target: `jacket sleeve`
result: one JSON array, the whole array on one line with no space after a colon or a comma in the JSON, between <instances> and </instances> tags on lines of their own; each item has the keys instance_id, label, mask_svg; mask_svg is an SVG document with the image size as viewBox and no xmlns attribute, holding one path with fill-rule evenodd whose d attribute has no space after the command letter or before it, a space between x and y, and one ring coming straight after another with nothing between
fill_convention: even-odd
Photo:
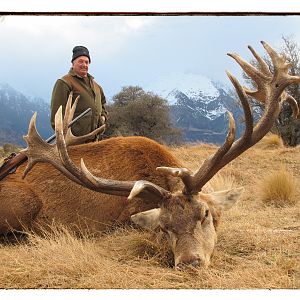
<instances>
[{"instance_id":1,"label":"jacket sleeve","mask_svg":"<svg viewBox=\"0 0 300 300\"><path fill-rule=\"evenodd\" d=\"M63 109L63 114L64 116L65 109L69 94L71 91L71 87L64 81L60 79L58 79L55 84L52 92L51 103L51 114L50 119L52 128L55 129L54 121L55 115L59 107L62 105Z\"/></svg>"}]
</instances>

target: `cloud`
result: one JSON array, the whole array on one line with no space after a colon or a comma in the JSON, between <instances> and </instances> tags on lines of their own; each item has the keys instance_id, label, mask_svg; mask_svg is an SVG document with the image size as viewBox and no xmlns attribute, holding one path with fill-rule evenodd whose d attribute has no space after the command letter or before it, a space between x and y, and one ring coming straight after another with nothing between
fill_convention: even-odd
<instances>
[{"instance_id":1,"label":"cloud","mask_svg":"<svg viewBox=\"0 0 300 300\"><path fill-rule=\"evenodd\" d=\"M51 40L53 44L52 49L59 45L69 47L75 44L88 44L91 48L101 52L101 55L107 57L113 55L116 51L120 51L131 38L132 34L136 34L153 24L154 18L136 17L107 17L69 16L7 16L2 22L0 29L0 33L3 40L3 35L9 39L9 36L15 36L21 40L26 40L33 44L47 45Z\"/></svg>"}]
</instances>

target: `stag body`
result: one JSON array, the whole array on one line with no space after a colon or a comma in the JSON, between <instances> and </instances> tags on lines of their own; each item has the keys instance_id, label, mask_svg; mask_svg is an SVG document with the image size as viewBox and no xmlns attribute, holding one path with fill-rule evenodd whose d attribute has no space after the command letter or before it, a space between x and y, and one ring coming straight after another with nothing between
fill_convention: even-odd
<instances>
[{"instance_id":1,"label":"stag body","mask_svg":"<svg viewBox=\"0 0 300 300\"><path fill-rule=\"evenodd\" d=\"M81 230L85 228L94 231L102 231L115 222L129 221L132 214L152 208L157 207L157 202L144 202L140 200L128 201L126 197L112 196L95 192L81 186L69 180L52 166L43 162L35 167L34 172L30 172L26 178L22 181L22 175L24 171L24 166L20 167L16 174L12 174L0 182L0 232L4 233L13 230L22 230L24 226L32 228L54 220L58 222ZM69 152L70 156L75 163L79 164L82 157L85 161L87 166L98 176L119 180L133 180L146 179L167 189L174 190L179 180L173 177L162 175L155 168L162 165L175 166L180 166L179 162L168 152L166 148L149 139L141 137L128 137L126 138L113 138L103 141L70 147Z\"/></svg>"},{"instance_id":2,"label":"stag body","mask_svg":"<svg viewBox=\"0 0 300 300\"><path fill-rule=\"evenodd\" d=\"M243 136L235 142L235 124L232 115L228 112L229 126L228 134L224 143L213 156L209 157L194 174L185 168L162 146L148 139L139 137L123 138L114 138L89 145L75 146L68 150L67 146L75 143L76 139L67 127L75 111L77 99L72 107L70 95L63 120L61 107L55 117L56 145L49 145L40 138L35 128L35 115L31 120L28 134L25 138L29 147L24 151L29 158L27 167L24 172L25 176L36 163L43 161L51 164L75 183L69 181L57 171L48 165L38 165L23 184L20 181L20 170L14 175L0 183L1 204L0 231L5 232L15 229L20 229L23 225L33 228L39 223L56 221L78 229L87 228L93 231L100 231L115 222L123 223L131 219L142 227L163 232L174 254L175 267L182 267L187 264L194 266L207 266L215 246L217 228L222 211L234 205L242 191L242 188L222 191L205 194L201 191L205 184L222 168L255 144L267 134L278 116L283 101L288 101L292 106L294 117L299 113L297 102L283 93L288 85L300 82L300 78L288 75L288 65L283 57L279 56L268 44L262 42L274 65L274 75L269 71L266 65L251 47L249 47L259 63L259 71L235 54L230 54L241 66L248 75L257 83L258 91L245 90L229 72L228 75L236 90L244 110L246 127ZM265 103L265 112L257 124L253 124L252 112L247 99L247 94ZM13 182L17 182L23 192L19 195ZM101 156L101 161L96 160Z\"/></svg>"}]
</instances>

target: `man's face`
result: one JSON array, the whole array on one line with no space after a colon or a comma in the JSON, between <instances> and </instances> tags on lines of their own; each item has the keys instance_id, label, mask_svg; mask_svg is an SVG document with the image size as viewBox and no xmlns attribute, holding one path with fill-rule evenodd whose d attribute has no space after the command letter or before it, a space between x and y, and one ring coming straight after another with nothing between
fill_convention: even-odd
<instances>
[{"instance_id":1,"label":"man's face","mask_svg":"<svg viewBox=\"0 0 300 300\"><path fill-rule=\"evenodd\" d=\"M89 66L89 61L88 57L85 56L81 56L77 58L73 61L73 69L75 72L77 74L82 77L87 77L88 70Z\"/></svg>"}]
</instances>

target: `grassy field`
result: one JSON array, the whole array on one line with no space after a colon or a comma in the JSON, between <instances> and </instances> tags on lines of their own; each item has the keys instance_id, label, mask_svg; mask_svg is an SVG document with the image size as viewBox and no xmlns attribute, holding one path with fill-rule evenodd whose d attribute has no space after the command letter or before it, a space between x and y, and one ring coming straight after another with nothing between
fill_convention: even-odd
<instances>
[{"instance_id":1,"label":"grassy field","mask_svg":"<svg viewBox=\"0 0 300 300\"><path fill-rule=\"evenodd\" d=\"M217 189L234 185L245 187L245 192L235 207L224 213L219 230L218 241L215 252L208 269L198 269L192 268L181 271L172 268L172 256L165 244L157 240L149 232L126 227L116 229L100 237L88 237L78 238L65 228L54 227L52 233L47 233L43 236L30 235L27 241L10 244L0 243L0 288L68 288L109 289L113 288L130 289L136 288L151 289L272 289L300 289L300 203L299 199L300 189L300 148L286 148L280 145L269 147L262 143L254 147L223 169L211 185ZM267 177L283 168L294 182L292 194L293 201L285 203L282 197L277 205L263 201L266 196L261 192ZM202 160L215 151L216 147L212 145L197 144L172 148L172 152L183 161L188 168L195 170Z\"/></svg>"}]
</instances>

